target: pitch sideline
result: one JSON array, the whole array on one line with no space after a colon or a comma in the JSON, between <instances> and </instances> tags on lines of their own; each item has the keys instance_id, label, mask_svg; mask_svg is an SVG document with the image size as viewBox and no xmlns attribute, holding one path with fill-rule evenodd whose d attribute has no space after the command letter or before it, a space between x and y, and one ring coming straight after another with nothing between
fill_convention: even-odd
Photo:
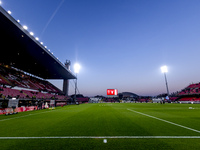
<instances>
[{"instance_id":1,"label":"pitch sideline","mask_svg":"<svg viewBox=\"0 0 200 150\"><path fill-rule=\"evenodd\" d=\"M136 111L130 109L126 109L128 110L142 115L152 118L162 121L167 123L181 127L195 132L200 133L200 131L195 129L184 126L176 123L174 123L170 121L169 121L159 118L146 114Z\"/></svg>"},{"instance_id":2,"label":"pitch sideline","mask_svg":"<svg viewBox=\"0 0 200 150\"><path fill-rule=\"evenodd\" d=\"M10 118L0 120L0 122L9 120L21 118L26 117L32 115L36 115L46 113L51 112L53 111L44 111L46 112L35 113L22 116Z\"/></svg>"},{"instance_id":3,"label":"pitch sideline","mask_svg":"<svg viewBox=\"0 0 200 150\"><path fill-rule=\"evenodd\" d=\"M9 140L24 139L200 139L200 136L49 136L47 137L0 137L0 140L7 140L5 139Z\"/></svg>"}]
</instances>

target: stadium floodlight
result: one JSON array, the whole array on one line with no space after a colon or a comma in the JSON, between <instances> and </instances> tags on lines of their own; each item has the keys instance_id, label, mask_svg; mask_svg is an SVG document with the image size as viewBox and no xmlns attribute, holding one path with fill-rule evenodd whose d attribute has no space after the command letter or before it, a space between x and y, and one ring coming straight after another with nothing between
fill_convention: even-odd
<instances>
[{"instance_id":1,"label":"stadium floodlight","mask_svg":"<svg viewBox=\"0 0 200 150\"><path fill-rule=\"evenodd\" d=\"M25 24L23 27L26 31L28 28Z\"/></svg>"},{"instance_id":2,"label":"stadium floodlight","mask_svg":"<svg viewBox=\"0 0 200 150\"><path fill-rule=\"evenodd\" d=\"M2 5L2 1L0 1L0 5Z\"/></svg>"},{"instance_id":3,"label":"stadium floodlight","mask_svg":"<svg viewBox=\"0 0 200 150\"><path fill-rule=\"evenodd\" d=\"M168 71L167 66L162 66L161 69L162 73L167 73Z\"/></svg>"},{"instance_id":4,"label":"stadium floodlight","mask_svg":"<svg viewBox=\"0 0 200 150\"><path fill-rule=\"evenodd\" d=\"M79 74L80 66L77 62L74 66L74 71L77 75L78 72Z\"/></svg>"},{"instance_id":5,"label":"stadium floodlight","mask_svg":"<svg viewBox=\"0 0 200 150\"><path fill-rule=\"evenodd\" d=\"M76 100L76 96L77 86L77 74L78 74L80 69L80 65L77 63L75 63L74 68L74 72L76 73L76 77L75 88L75 94L74 99L77 104Z\"/></svg>"},{"instance_id":6,"label":"stadium floodlight","mask_svg":"<svg viewBox=\"0 0 200 150\"><path fill-rule=\"evenodd\" d=\"M39 41L39 38L38 37L34 38L38 41Z\"/></svg>"},{"instance_id":7,"label":"stadium floodlight","mask_svg":"<svg viewBox=\"0 0 200 150\"><path fill-rule=\"evenodd\" d=\"M162 73L164 73L165 81L166 83L167 95L169 98L169 92L167 79L166 74L168 71L168 70L167 66L162 66L161 69Z\"/></svg>"},{"instance_id":8,"label":"stadium floodlight","mask_svg":"<svg viewBox=\"0 0 200 150\"><path fill-rule=\"evenodd\" d=\"M17 22L20 23L20 20L18 18Z\"/></svg>"},{"instance_id":9,"label":"stadium floodlight","mask_svg":"<svg viewBox=\"0 0 200 150\"><path fill-rule=\"evenodd\" d=\"M29 34L33 36L35 34L33 32L29 32L31 33Z\"/></svg>"},{"instance_id":10,"label":"stadium floodlight","mask_svg":"<svg viewBox=\"0 0 200 150\"><path fill-rule=\"evenodd\" d=\"M9 15L10 13L10 16L12 12L9 10L7 11Z\"/></svg>"},{"instance_id":11,"label":"stadium floodlight","mask_svg":"<svg viewBox=\"0 0 200 150\"><path fill-rule=\"evenodd\" d=\"M42 44L43 46L43 42L39 42Z\"/></svg>"}]
</instances>

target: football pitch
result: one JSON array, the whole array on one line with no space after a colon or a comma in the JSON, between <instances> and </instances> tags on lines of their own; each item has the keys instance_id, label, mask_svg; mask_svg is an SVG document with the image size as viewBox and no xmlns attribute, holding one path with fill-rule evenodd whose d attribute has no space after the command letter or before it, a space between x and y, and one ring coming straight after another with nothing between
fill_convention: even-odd
<instances>
[{"instance_id":1,"label":"football pitch","mask_svg":"<svg viewBox=\"0 0 200 150\"><path fill-rule=\"evenodd\" d=\"M182 149L190 150L200 149L200 104L168 104L162 105L158 103L99 103L97 104L70 105L62 107L58 107L54 110L41 110L18 113L20 114L6 116L2 115L0 117L0 149L26 149L30 150L35 149L96 149L139 149L143 150L154 149L175 149L173 150Z\"/></svg>"}]
</instances>

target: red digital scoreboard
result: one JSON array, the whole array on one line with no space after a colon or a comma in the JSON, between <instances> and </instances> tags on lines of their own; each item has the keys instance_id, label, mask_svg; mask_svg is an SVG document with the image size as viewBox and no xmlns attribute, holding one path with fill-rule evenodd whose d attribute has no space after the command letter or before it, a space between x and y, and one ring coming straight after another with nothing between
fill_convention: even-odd
<instances>
[{"instance_id":1,"label":"red digital scoreboard","mask_svg":"<svg viewBox=\"0 0 200 150\"><path fill-rule=\"evenodd\" d=\"M116 89L107 89L107 95L110 96L117 96L118 94L118 90Z\"/></svg>"}]
</instances>

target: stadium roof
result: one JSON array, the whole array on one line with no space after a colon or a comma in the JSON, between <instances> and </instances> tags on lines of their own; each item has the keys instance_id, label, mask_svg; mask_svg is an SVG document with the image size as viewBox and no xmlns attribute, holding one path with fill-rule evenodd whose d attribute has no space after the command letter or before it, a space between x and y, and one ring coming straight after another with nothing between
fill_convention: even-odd
<instances>
[{"instance_id":1,"label":"stadium roof","mask_svg":"<svg viewBox=\"0 0 200 150\"><path fill-rule=\"evenodd\" d=\"M124 97L128 97L126 96L131 97L139 97L137 94L129 92L123 92L118 94L122 94L123 96Z\"/></svg>"},{"instance_id":2,"label":"stadium roof","mask_svg":"<svg viewBox=\"0 0 200 150\"><path fill-rule=\"evenodd\" d=\"M49 51L38 41L19 23L7 12L0 6L0 29L1 33L0 34L1 46L0 63L11 66L32 74L45 79L76 79L75 75L73 75L71 71L66 68L64 64L63 64Z\"/></svg>"}]
</instances>

